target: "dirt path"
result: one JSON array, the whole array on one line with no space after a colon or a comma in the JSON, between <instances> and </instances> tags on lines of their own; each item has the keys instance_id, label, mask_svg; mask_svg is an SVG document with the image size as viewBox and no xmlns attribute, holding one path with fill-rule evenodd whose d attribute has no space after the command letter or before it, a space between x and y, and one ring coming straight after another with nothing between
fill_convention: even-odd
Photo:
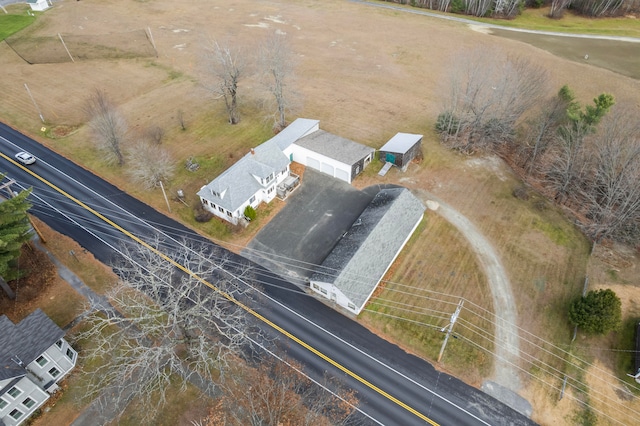
<instances>
[{"instance_id":1,"label":"dirt path","mask_svg":"<svg viewBox=\"0 0 640 426\"><path fill-rule=\"evenodd\" d=\"M516 365L519 358L519 336L517 328L517 315L514 297L509 279L499 257L491 244L476 227L473 223L446 203L434 195L424 190L419 190L422 200L432 200L439 203L439 207L436 212L458 229L467 240L483 268L491 291L496 322L495 327L495 356L493 381L515 392L520 390L521 384Z\"/></svg>"}]
</instances>

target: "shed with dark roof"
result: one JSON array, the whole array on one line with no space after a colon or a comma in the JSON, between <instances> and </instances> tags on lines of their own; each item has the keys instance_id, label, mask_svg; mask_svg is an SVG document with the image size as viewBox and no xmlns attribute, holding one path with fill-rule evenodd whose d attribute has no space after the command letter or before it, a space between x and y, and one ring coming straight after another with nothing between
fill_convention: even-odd
<instances>
[{"instance_id":1,"label":"shed with dark roof","mask_svg":"<svg viewBox=\"0 0 640 426\"><path fill-rule=\"evenodd\" d=\"M425 207L407 188L392 188L381 190L339 241L310 279L311 290L356 314L360 313L384 276L423 218Z\"/></svg>"}]
</instances>

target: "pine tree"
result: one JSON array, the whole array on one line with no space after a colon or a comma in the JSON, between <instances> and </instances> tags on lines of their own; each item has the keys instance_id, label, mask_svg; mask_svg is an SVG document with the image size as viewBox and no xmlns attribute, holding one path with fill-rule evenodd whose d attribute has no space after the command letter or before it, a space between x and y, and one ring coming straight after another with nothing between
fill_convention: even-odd
<instances>
[{"instance_id":1,"label":"pine tree","mask_svg":"<svg viewBox=\"0 0 640 426\"><path fill-rule=\"evenodd\" d=\"M22 245L31 239L32 230L27 212L31 205L27 198L31 192L30 188L21 192L12 198L0 202L0 278L7 282L23 276L24 272L20 271L17 266L17 259L19 258Z\"/></svg>"}]
</instances>

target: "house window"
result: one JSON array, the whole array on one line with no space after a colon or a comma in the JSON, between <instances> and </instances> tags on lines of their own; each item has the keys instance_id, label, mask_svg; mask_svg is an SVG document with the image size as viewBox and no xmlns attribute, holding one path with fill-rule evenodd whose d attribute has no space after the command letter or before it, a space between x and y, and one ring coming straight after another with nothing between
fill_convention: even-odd
<instances>
[{"instance_id":1,"label":"house window","mask_svg":"<svg viewBox=\"0 0 640 426\"><path fill-rule=\"evenodd\" d=\"M0 398L0 411L4 409L8 404L8 403L4 398Z\"/></svg>"},{"instance_id":2,"label":"house window","mask_svg":"<svg viewBox=\"0 0 640 426\"><path fill-rule=\"evenodd\" d=\"M55 367L53 367L47 372L54 378L56 378L59 374L60 376L60 371Z\"/></svg>"},{"instance_id":3,"label":"house window","mask_svg":"<svg viewBox=\"0 0 640 426\"><path fill-rule=\"evenodd\" d=\"M43 367L48 363L48 359L42 355L36 359L37 364Z\"/></svg>"},{"instance_id":4,"label":"house window","mask_svg":"<svg viewBox=\"0 0 640 426\"><path fill-rule=\"evenodd\" d=\"M14 399L18 397L22 392L20 389L15 386L13 386L7 393Z\"/></svg>"},{"instance_id":5,"label":"house window","mask_svg":"<svg viewBox=\"0 0 640 426\"><path fill-rule=\"evenodd\" d=\"M269 194L274 191L272 190L275 188L272 187L268 189L267 193Z\"/></svg>"},{"instance_id":6,"label":"house window","mask_svg":"<svg viewBox=\"0 0 640 426\"><path fill-rule=\"evenodd\" d=\"M224 212L224 209L223 208L219 206L218 209L220 212Z\"/></svg>"},{"instance_id":7,"label":"house window","mask_svg":"<svg viewBox=\"0 0 640 426\"><path fill-rule=\"evenodd\" d=\"M66 352L66 356L71 360L73 360L75 356L75 351L72 350L74 349L68 348L67 348Z\"/></svg>"},{"instance_id":8,"label":"house window","mask_svg":"<svg viewBox=\"0 0 640 426\"><path fill-rule=\"evenodd\" d=\"M356 309L355 305L352 303L348 303L348 308L355 311Z\"/></svg>"},{"instance_id":9,"label":"house window","mask_svg":"<svg viewBox=\"0 0 640 426\"><path fill-rule=\"evenodd\" d=\"M61 349L63 345L63 340L61 339L56 342L56 346Z\"/></svg>"},{"instance_id":10,"label":"house window","mask_svg":"<svg viewBox=\"0 0 640 426\"><path fill-rule=\"evenodd\" d=\"M255 195L251 197L249 201L250 204L254 203L255 199L256 199Z\"/></svg>"},{"instance_id":11,"label":"house window","mask_svg":"<svg viewBox=\"0 0 640 426\"><path fill-rule=\"evenodd\" d=\"M35 401L32 399L28 397L22 402L22 406L23 405L28 408L32 408L35 404Z\"/></svg>"},{"instance_id":12,"label":"house window","mask_svg":"<svg viewBox=\"0 0 640 426\"><path fill-rule=\"evenodd\" d=\"M232 217L232 213L229 211L226 212L228 217Z\"/></svg>"},{"instance_id":13,"label":"house window","mask_svg":"<svg viewBox=\"0 0 640 426\"><path fill-rule=\"evenodd\" d=\"M16 409L13 409L9 414L9 416L16 420L20 419L23 415L23 414L20 410Z\"/></svg>"},{"instance_id":14,"label":"house window","mask_svg":"<svg viewBox=\"0 0 640 426\"><path fill-rule=\"evenodd\" d=\"M315 283L312 285L314 289L319 290L320 290L320 287L316 284Z\"/></svg>"},{"instance_id":15,"label":"house window","mask_svg":"<svg viewBox=\"0 0 640 426\"><path fill-rule=\"evenodd\" d=\"M321 293L325 295L327 295L327 290L324 288L320 288Z\"/></svg>"}]
</instances>

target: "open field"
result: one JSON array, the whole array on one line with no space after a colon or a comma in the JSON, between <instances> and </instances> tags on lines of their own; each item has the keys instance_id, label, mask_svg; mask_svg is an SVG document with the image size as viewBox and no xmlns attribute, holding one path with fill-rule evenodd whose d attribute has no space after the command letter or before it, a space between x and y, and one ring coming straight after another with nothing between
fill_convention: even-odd
<instances>
[{"instance_id":1,"label":"open field","mask_svg":"<svg viewBox=\"0 0 640 426\"><path fill-rule=\"evenodd\" d=\"M426 189L446 201L475 223L500 253L516 295L520 327L559 345L568 344L572 334L565 315L568 302L580 292L587 269L588 243L560 213L533 194L527 202L510 195L518 183L499 160L463 158L444 149L433 134L433 124L448 91L447 67L455 53L478 45L488 51L522 54L551 71L551 93L568 82L582 103L603 92L638 103L639 81L584 63L569 61L527 44L471 31L465 25L367 7L340 0L283 2L254 0L200 2L190 0L135 2L85 0L58 2L28 29L30 35L75 34L102 34L150 27L158 50L158 58L79 61L75 63L27 65L2 42L0 48L3 77L0 81L0 119L30 134L164 212L167 208L159 191L146 192L132 186L125 171L104 165L91 145L82 110L84 100L95 86L105 90L129 120L133 135L140 135L151 125L163 126L165 133L163 147L173 152L179 172L167 188L173 199L178 188L185 191L189 203L196 202L194 192L249 150L269 137L271 124L257 105L259 94L255 77L242 84L242 122L236 126L227 125L223 107L202 88L206 77L202 57L208 40L227 39L249 48L274 29L286 33L296 54L297 78L295 85L302 102L294 116L320 119L323 129L377 148L399 131L425 134L423 163L411 166L405 175L393 170L383 179L377 178L375 164L357 184L398 183L417 190ZM479 268L464 241L436 217L428 216L418 238L413 239L387 278L394 283L433 290L465 298L492 311L489 293ZM555 405L556 392L536 385L527 372L523 373L524 393L534 405L534 419L547 424L571 414L576 407L565 401ZM472 367L473 371L462 378L477 384L492 366L490 356L457 347L457 340L446 354L444 367L461 375ZM366 313L365 322L414 352L433 357L439 348L437 337L424 338L405 328L406 336L387 329L387 318ZM247 235L213 220L199 229L240 247ZM620 284L637 292L638 280L628 265L616 269ZM195 226L191 209L174 199L171 203L173 214ZM26 81L47 122L45 134L40 132L42 124L23 86ZM608 284L613 272L591 273L593 286ZM188 172L182 165L191 156L201 165L197 172ZM475 368L461 363L470 353L480 359ZM186 121L186 130L181 130L177 117L181 111ZM613 372L612 357L601 358ZM379 297L387 300L390 286Z\"/></svg>"}]
</instances>

